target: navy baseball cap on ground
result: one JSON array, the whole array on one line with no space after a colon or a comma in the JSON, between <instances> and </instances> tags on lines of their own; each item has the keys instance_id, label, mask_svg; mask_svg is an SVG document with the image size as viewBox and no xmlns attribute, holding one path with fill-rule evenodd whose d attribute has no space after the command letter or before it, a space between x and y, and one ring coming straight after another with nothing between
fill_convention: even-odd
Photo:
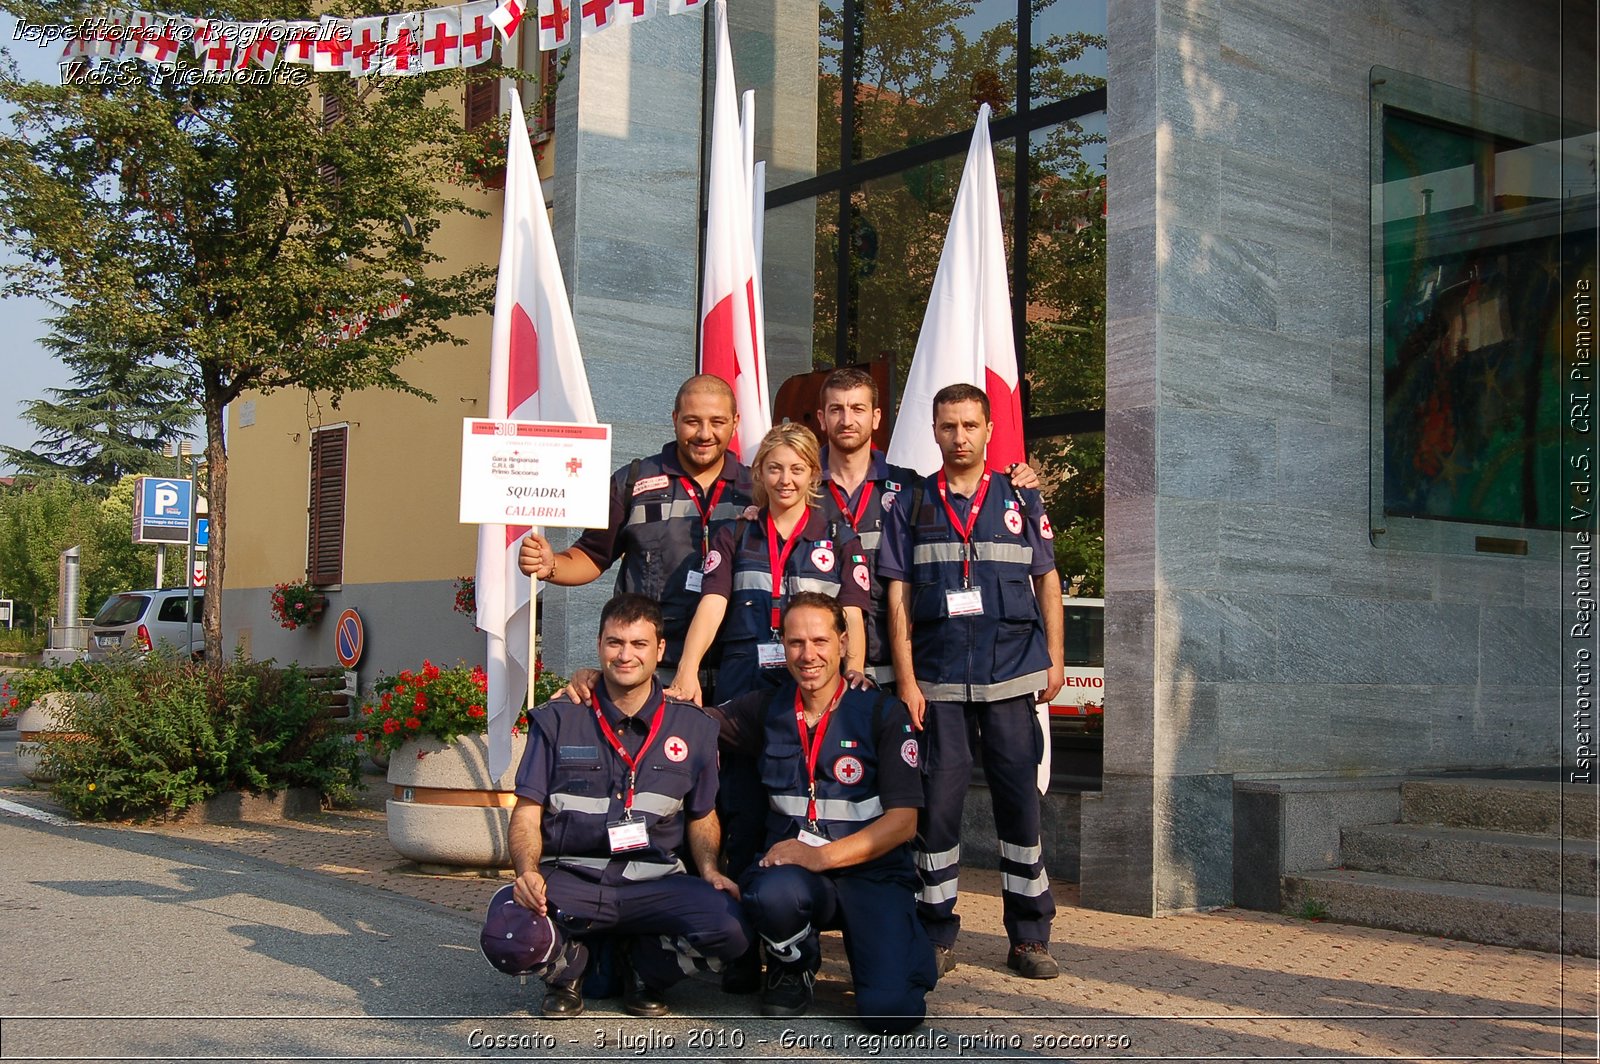
<instances>
[{"instance_id":1,"label":"navy baseball cap on ground","mask_svg":"<svg viewBox=\"0 0 1600 1064\"><path fill-rule=\"evenodd\" d=\"M548 963L556 951L556 933L548 917L539 915L515 902L511 884L498 890L491 901L480 939L482 952L492 965L508 975L525 975Z\"/></svg>"}]
</instances>

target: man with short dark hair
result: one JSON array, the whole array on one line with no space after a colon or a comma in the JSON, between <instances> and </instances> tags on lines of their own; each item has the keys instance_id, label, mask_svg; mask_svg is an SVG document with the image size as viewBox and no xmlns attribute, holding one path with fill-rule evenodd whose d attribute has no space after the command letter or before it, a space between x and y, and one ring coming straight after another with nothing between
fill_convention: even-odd
<instances>
[{"instance_id":1,"label":"man with short dark hair","mask_svg":"<svg viewBox=\"0 0 1600 1064\"><path fill-rule=\"evenodd\" d=\"M589 584L620 559L615 593L640 593L659 600L663 614L665 649L659 665L669 680L682 652L683 640L700 598L701 580L712 534L744 513L752 501L751 472L727 451L739 423L732 389L719 377L702 374L685 381L676 395L672 415L676 439L656 455L638 459L616 470L611 479L610 513L607 528L587 530L570 549L557 553L545 537L533 532L524 539L518 558L523 572L560 587ZM711 690L712 669L708 667L701 687Z\"/></svg>"},{"instance_id":2,"label":"man with short dark hair","mask_svg":"<svg viewBox=\"0 0 1600 1064\"><path fill-rule=\"evenodd\" d=\"M923 882L918 909L945 971L951 966L960 920L955 913L962 813L973 762L968 736L979 738L1000 846L1004 922L1010 942L1006 965L1028 978L1054 978L1060 970L1047 950L1055 908L1042 858L1036 772L1045 748L1033 706L1054 696L1063 684L1063 608L1052 548L1053 532L1037 491L1018 490L985 467L986 448L993 429L987 395L969 384L943 388L933 399L934 431L944 460L941 470L921 481L889 514L879 555L879 572L889 583L890 630L899 691L926 745L925 800L917 859Z\"/></svg>"},{"instance_id":3,"label":"man with short dark hair","mask_svg":"<svg viewBox=\"0 0 1600 1064\"><path fill-rule=\"evenodd\" d=\"M894 672L889 640L887 583L877 572L877 556L885 517L909 487L914 487L922 478L913 469L889 464L883 453L872 446L873 435L882 421L877 385L869 372L855 365L834 369L822 382L817 417L827 442L822 451L822 490L818 510L829 525L829 539L840 540L856 535L872 576L871 609L865 616L866 641L866 674L879 683L893 682ZM1017 488L1036 488L1040 484L1036 475L1026 464L1018 463L1006 471Z\"/></svg>"},{"instance_id":4,"label":"man with short dark hair","mask_svg":"<svg viewBox=\"0 0 1600 1064\"><path fill-rule=\"evenodd\" d=\"M660 994L694 966L734 959L746 952L751 939L739 912L737 887L719 872L720 828L716 814L718 725L699 706L666 698L654 675L663 648L661 611L650 598L620 594L603 608L598 644L602 674L585 705L558 699L531 713L527 745L516 779L509 843L516 873L512 900L537 916L550 918L549 945L531 969L547 983L541 1014L553 1019L574 1017L583 1011L581 983L590 959L586 939L609 932L621 938L624 971L623 1008L632 1015L655 1018L668 1012ZM701 875L687 875L678 854L685 846Z\"/></svg>"}]
</instances>

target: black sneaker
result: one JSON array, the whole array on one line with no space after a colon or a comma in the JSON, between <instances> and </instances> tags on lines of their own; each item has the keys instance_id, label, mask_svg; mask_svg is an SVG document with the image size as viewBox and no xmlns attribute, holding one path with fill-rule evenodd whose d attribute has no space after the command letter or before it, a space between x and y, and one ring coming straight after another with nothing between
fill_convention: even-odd
<instances>
[{"instance_id":1,"label":"black sneaker","mask_svg":"<svg viewBox=\"0 0 1600 1064\"><path fill-rule=\"evenodd\" d=\"M803 968L775 968L768 973L765 987L762 992L761 1009L763 1015L771 1017L798 1017L804 1015L812 1005L814 974Z\"/></svg>"},{"instance_id":2,"label":"black sneaker","mask_svg":"<svg viewBox=\"0 0 1600 1064\"><path fill-rule=\"evenodd\" d=\"M1052 979L1058 977L1060 973L1058 964L1048 951L1045 944L1035 941L1026 941L1012 946L1007 958L1007 967L1018 972L1023 978L1036 979Z\"/></svg>"}]
</instances>

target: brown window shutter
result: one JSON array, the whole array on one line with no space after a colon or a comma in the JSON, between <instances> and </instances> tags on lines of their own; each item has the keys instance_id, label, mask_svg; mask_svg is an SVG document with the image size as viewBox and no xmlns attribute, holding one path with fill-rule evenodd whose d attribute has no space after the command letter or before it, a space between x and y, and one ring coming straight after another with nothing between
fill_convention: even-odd
<instances>
[{"instance_id":1,"label":"brown window shutter","mask_svg":"<svg viewBox=\"0 0 1600 1064\"><path fill-rule=\"evenodd\" d=\"M344 537L348 428L341 426L313 431L311 438L311 459L307 577L312 584L341 584Z\"/></svg>"},{"instance_id":2,"label":"brown window shutter","mask_svg":"<svg viewBox=\"0 0 1600 1064\"><path fill-rule=\"evenodd\" d=\"M486 76L473 77L466 85L465 102L464 129L470 131L495 120L498 116L500 99L499 78L486 75L496 72L501 65L500 43L496 42L490 61L480 73Z\"/></svg>"},{"instance_id":3,"label":"brown window shutter","mask_svg":"<svg viewBox=\"0 0 1600 1064\"><path fill-rule=\"evenodd\" d=\"M322 97L322 114L321 127L324 133L343 120L345 112L343 102L338 98L330 95ZM322 165L319 169L320 175L324 181L337 185L342 182L337 167L330 163Z\"/></svg>"}]
</instances>

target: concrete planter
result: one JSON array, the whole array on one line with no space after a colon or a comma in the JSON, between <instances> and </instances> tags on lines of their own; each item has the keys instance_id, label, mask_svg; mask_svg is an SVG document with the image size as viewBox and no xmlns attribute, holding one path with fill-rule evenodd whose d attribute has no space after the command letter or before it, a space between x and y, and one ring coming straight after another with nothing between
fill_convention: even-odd
<instances>
[{"instance_id":1,"label":"concrete planter","mask_svg":"<svg viewBox=\"0 0 1600 1064\"><path fill-rule=\"evenodd\" d=\"M473 868L508 868L512 865L508 839L510 811L516 800L511 790L526 742L525 734L513 737L510 766L498 780L490 778L486 735L474 735L446 744L430 738L407 741L391 758L387 778L395 793L387 802L388 835L392 845L402 855L421 864Z\"/></svg>"},{"instance_id":2,"label":"concrete planter","mask_svg":"<svg viewBox=\"0 0 1600 1064\"><path fill-rule=\"evenodd\" d=\"M63 718L74 700L82 695L63 692L48 692L34 702L17 717L18 740L16 750L19 769L34 784L49 784L55 782L55 775L44 768L39 757L42 752L40 741L47 738L70 737L71 733L64 731Z\"/></svg>"}]
</instances>

